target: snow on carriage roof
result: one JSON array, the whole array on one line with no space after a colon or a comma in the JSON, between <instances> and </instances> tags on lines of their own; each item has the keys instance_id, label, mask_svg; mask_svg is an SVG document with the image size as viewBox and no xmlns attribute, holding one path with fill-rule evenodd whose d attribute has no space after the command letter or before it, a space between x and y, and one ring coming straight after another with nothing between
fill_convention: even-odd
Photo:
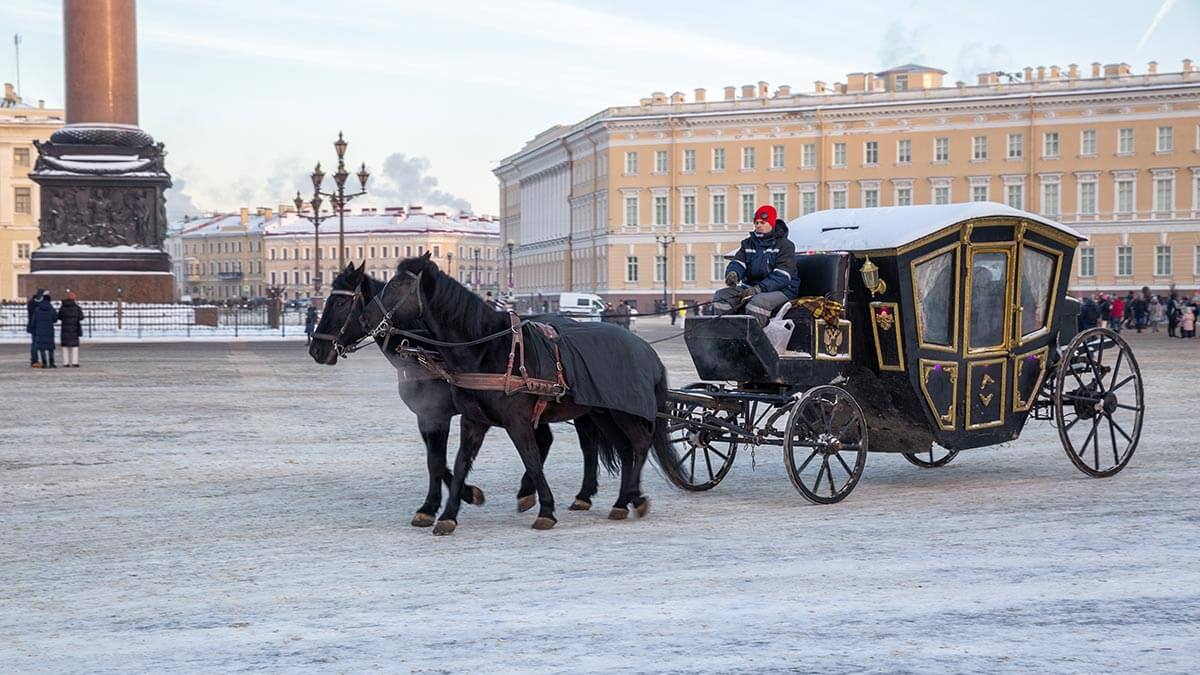
<instances>
[{"instance_id":1,"label":"snow on carriage roof","mask_svg":"<svg viewBox=\"0 0 1200 675\"><path fill-rule=\"evenodd\" d=\"M1086 238L1073 229L1045 217L993 202L967 202L947 205L928 205L822 210L797 218L788 223L789 237L798 251L829 250L843 250L848 251L890 249L902 246L966 220L988 217L1018 217L1036 221L1082 241Z\"/></svg>"}]
</instances>

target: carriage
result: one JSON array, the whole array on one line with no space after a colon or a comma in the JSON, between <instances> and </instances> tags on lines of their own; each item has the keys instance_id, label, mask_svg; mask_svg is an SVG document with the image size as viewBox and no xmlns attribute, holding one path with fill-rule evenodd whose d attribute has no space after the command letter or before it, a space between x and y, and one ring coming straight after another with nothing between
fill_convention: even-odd
<instances>
[{"instance_id":1,"label":"carriage","mask_svg":"<svg viewBox=\"0 0 1200 675\"><path fill-rule=\"evenodd\" d=\"M919 468L936 468L951 462L960 451L1015 440L1029 418L1053 423L1070 462L1090 477L1111 477L1127 465L1138 443L1144 410L1142 377L1132 351L1119 334L1104 328L1077 329L1080 303L1066 293L1072 260L1082 235L1050 219L994 203L830 210L804 216L788 224L796 249L802 296L783 308L764 332L749 316L689 317L684 339L702 382L670 391L669 435L685 478L679 486L696 492L713 488L729 473L739 449L779 445L791 483L814 503L835 503L848 496L862 476L868 452L898 452Z\"/></svg>"}]
</instances>

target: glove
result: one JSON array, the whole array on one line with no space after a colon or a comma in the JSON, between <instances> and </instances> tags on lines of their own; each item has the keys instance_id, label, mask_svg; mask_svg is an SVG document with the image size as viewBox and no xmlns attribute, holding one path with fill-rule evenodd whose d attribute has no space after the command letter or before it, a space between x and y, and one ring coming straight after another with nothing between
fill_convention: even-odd
<instances>
[{"instance_id":1,"label":"glove","mask_svg":"<svg viewBox=\"0 0 1200 675\"><path fill-rule=\"evenodd\" d=\"M743 290L742 295L743 298L748 298L753 296L760 292L761 289L757 286L749 286Z\"/></svg>"},{"instance_id":2,"label":"glove","mask_svg":"<svg viewBox=\"0 0 1200 675\"><path fill-rule=\"evenodd\" d=\"M739 282L739 278L737 272L731 271L726 274L725 278L725 282L727 286L731 287L736 286Z\"/></svg>"}]
</instances>

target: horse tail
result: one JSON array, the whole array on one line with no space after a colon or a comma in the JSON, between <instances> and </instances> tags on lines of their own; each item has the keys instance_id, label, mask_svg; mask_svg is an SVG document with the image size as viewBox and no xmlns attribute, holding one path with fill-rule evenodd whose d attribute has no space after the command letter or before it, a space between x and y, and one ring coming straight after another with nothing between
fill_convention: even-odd
<instances>
[{"instance_id":1,"label":"horse tail","mask_svg":"<svg viewBox=\"0 0 1200 675\"><path fill-rule=\"evenodd\" d=\"M597 457L610 476L615 476L619 473L621 461L616 449L598 426L586 415L575 420L575 425L579 438L580 445L586 457L590 453Z\"/></svg>"},{"instance_id":2,"label":"horse tail","mask_svg":"<svg viewBox=\"0 0 1200 675\"><path fill-rule=\"evenodd\" d=\"M655 386L655 395L659 415L654 422L653 441L654 458L670 483L678 487L687 485L688 481L682 470L681 463L677 453L670 442L668 425L670 421L664 416L670 413L670 404L668 398L668 391L667 378L665 372Z\"/></svg>"}]
</instances>

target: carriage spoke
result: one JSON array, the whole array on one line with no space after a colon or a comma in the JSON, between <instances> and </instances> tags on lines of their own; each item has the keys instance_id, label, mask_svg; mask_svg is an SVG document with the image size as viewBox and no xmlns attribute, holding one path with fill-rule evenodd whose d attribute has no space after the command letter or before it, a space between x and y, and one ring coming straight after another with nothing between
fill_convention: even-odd
<instances>
[{"instance_id":1,"label":"carriage spoke","mask_svg":"<svg viewBox=\"0 0 1200 675\"><path fill-rule=\"evenodd\" d=\"M695 449L694 447L691 453L691 458L689 474L689 482L695 484L695 472L696 456Z\"/></svg>"},{"instance_id":2,"label":"carriage spoke","mask_svg":"<svg viewBox=\"0 0 1200 675\"><path fill-rule=\"evenodd\" d=\"M841 464L846 471L849 476L853 476L853 472L850 467L842 457L840 453L834 455Z\"/></svg>"},{"instance_id":3,"label":"carriage spoke","mask_svg":"<svg viewBox=\"0 0 1200 675\"><path fill-rule=\"evenodd\" d=\"M1108 423L1109 427L1114 459L1114 466L1120 463L1120 460L1117 447L1116 435L1111 417L1108 417Z\"/></svg>"},{"instance_id":4,"label":"carriage spoke","mask_svg":"<svg viewBox=\"0 0 1200 675\"><path fill-rule=\"evenodd\" d=\"M1122 387L1129 382L1137 379L1137 375L1131 375L1127 377L1114 387L1110 388L1109 392L1114 392Z\"/></svg>"},{"instance_id":5,"label":"carriage spoke","mask_svg":"<svg viewBox=\"0 0 1200 675\"><path fill-rule=\"evenodd\" d=\"M799 467L796 472L798 474L802 473L808 465L817 455L818 451L814 449L812 452Z\"/></svg>"},{"instance_id":6,"label":"carriage spoke","mask_svg":"<svg viewBox=\"0 0 1200 675\"><path fill-rule=\"evenodd\" d=\"M1117 379L1124 355L1124 351L1119 351L1116 363L1113 370L1109 383L1109 391L1113 391L1113 386Z\"/></svg>"},{"instance_id":7,"label":"carriage spoke","mask_svg":"<svg viewBox=\"0 0 1200 675\"><path fill-rule=\"evenodd\" d=\"M823 460L821 466L818 471L814 484L814 489L819 489L823 475L827 468L828 468L827 457L823 457Z\"/></svg>"},{"instance_id":8,"label":"carriage spoke","mask_svg":"<svg viewBox=\"0 0 1200 675\"><path fill-rule=\"evenodd\" d=\"M1077 455L1082 458L1090 442L1095 435L1098 427L1098 422L1096 418L1093 418L1093 425L1092 430L1085 439L1081 447L1077 452Z\"/></svg>"},{"instance_id":9,"label":"carriage spoke","mask_svg":"<svg viewBox=\"0 0 1200 675\"><path fill-rule=\"evenodd\" d=\"M720 457L724 463L728 461L728 456L715 449L716 448L708 447L707 451Z\"/></svg>"},{"instance_id":10,"label":"carriage spoke","mask_svg":"<svg viewBox=\"0 0 1200 675\"><path fill-rule=\"evenodd\" d=\"M935 463L934 456L934 452L932 444L930 445L929 454L929 461L930 465Z\"/></svg>"},{"instance_id":11,"label":"carriage spoke","mask_svg":"<svg viewBox=\"0 0 1200 675\"><path fill-rule=\"evenodd\" d=\"M710 482L715 476L713 469L710 455L707 448L704 454L704 458L708 470Z\"/></svg>"},{"instance_id":12,"label":"carriage spoke","mask_svg":"<svg viewBox=\"0 0 1200 675\"><path fill-rule=\"evenodd\" d=\"M1139 413L1142 412L1143 408L1139 406L1134 406L1126 404L1118 403L1117 402L1116 407L1128 410L1131 410Z\"/></svg>"},{"instance_id":13,"label":"carriage spoke","mask_svg":"<svg viewBox=\"0 0 1200 675\"><path fill-rule=\"evenodd\" d=\"M1110 424L1114 425L1116 429L1128 442L1132 443L1133 441L1132 437L1130 437L1116 420L1115 420L1110 416L1108 417Z\"/></svg>"},{"instance_id":14,"label":"carriage spoke","mask_svg":"<svg viewBox=\"0 0 1200 675\"><path fill-rule=\"evenodd\" d=\"M1099 417L1095 417L1093 420L1093 429L1092 433L1094 437L1094 466L1098 471L1100 467L1099 452L1099 436L1097 432L1099 427Z\"/></svg>"},{"instance_id":15,"label":"carriage spoke","mask_svg":"<svg viewBox=\"0 0 1200 675\"><path fill-rule=\"evenodd\" d=\"M830 495L831 497L835 496L837 491L834 484L832 474L832 470L829 466L829 458L827 455L824 459L827 469L827 478L830 489Z\"/></svg>"},{"instance_id":16,"label":"carriage spoke","mask_svg":"<svg viewBox=\"0 0 1200 675\"><path fill-rule=\"evenodd\" d=\"M1083 418L1076 416L1073 420L1064 427L1064 431L1068 431Z\"/></svg>"}]
</instances>

